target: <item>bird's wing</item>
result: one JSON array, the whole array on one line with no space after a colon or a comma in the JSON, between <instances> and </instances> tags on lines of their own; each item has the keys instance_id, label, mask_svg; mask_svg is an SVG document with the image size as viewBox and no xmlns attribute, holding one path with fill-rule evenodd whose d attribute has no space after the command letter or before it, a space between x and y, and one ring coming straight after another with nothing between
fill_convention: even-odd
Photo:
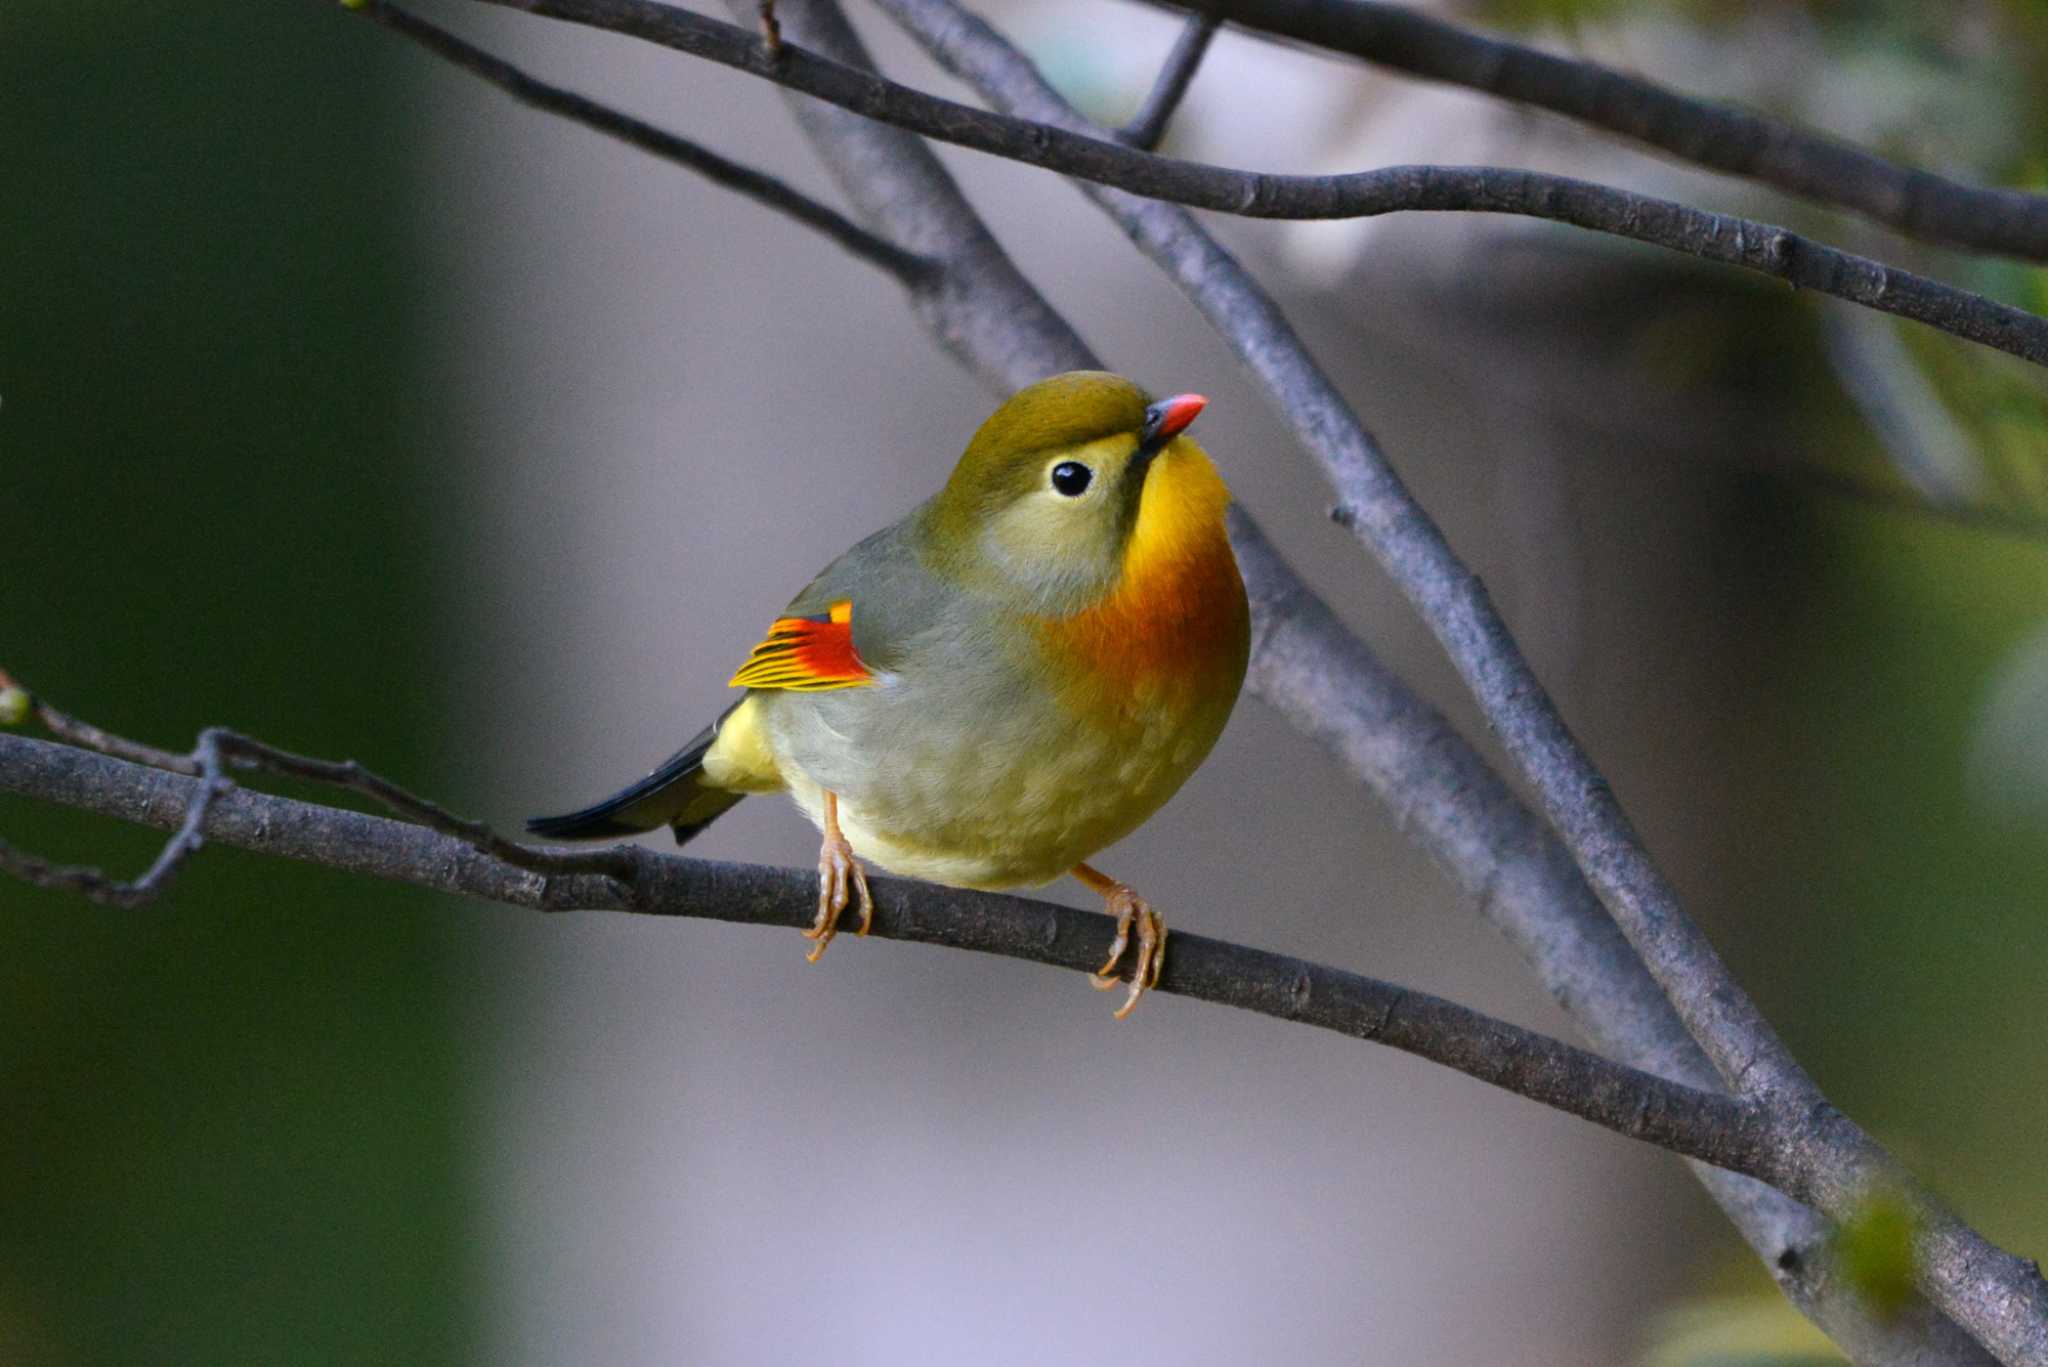
<instances>
[{"instance_id":1,"label":"bird's wing","mask_svg":"<svg viewBox=\"0 0 2048 1367\"><path fill-rule=\"evenodd\" d=\"M773 622L765 639L754 647L747 660L729 681L729 686L807 692L826 691L870 685L875 681L855 647L852 625L853 600L843 599L831 603L824 613L779 617Z\"/></svg>"},{"instance_id":2,"label":"bird's wing","mask_svg":"<svg viewBox=\"0 0 2048 1367\"><path fill-rule=\"evenodd\" d=\"M784 610L730 682L731 686L804 692L817 692L862 687L877 682L877 676L897 668L907 647L930 630L944 614L951 596L917 557L906 532L907 520L861 541L818 575Z\"/></svg>"}]
</instances>

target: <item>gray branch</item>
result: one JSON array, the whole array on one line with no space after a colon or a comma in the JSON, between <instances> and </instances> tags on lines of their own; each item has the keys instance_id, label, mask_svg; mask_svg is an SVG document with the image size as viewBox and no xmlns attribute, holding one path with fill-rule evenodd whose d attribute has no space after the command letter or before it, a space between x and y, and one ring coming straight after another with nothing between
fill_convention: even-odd
<instances>
[{"instance_id":1,"label":"gray branch","mask_svg":"<svg viewBox=\"0 0 2048 1367\"><path fill-rule=\"evenodd\" d=\"M1754 180L1813 202L1845 208L1927 241L2048 262L2048 196L2009 189L1977 187L1898 163L1774 118L1682 94L1598 64L1471 32L1430 15L1378 0L1154 0L1203 14L1217 14L1246 29L1345 53L1386 68L1465 87L1562 115L1642 143L1690 163Z\"/></svg>"},{"instance_id":2,"label":"gray branch","mask_svg":"<svg viewBox=\"0 0 2048 1367\"><path fill-rule=\"evenodd\" d=\"M748 30L650 0L485 0L492 4L639 38L755 74L853 112L919 134L1157 200L1251 217L1281 219L1349 218L1418 211L1503 213L1556 221L1755 271L1802 287L1913 320L2040 364L2048 364L2048 318L1806 238L1788 229L1574 179L1513 168L1402 166L1335 176L1289 176L1243 171L1165 157L1124 145L1098 129L999 114L948 101L827 59L785 40L772 57Z\"/></svg>"},{"instance_id":3,"label":"gray branch","mask_svg":"<svg viewBox=\"0 0 2048 1367\"><path fill-rule=\"evenodd\" d=\"M1705 1089L1719 1085L1716 1074L1554 835L1439 712L1415 694L1299 580L1247 516L1233 508L1233 539L1253 607L1256 640L1247 685L1300 731L1329 750L1392 812L1400 829L1419 844L1528 961L1545 987L1599 1050L1643 1068ZM1888 1322L1871 1316L1831 1267L1830 1222L1772 1188L1730 1173L1694 1164L1693 1172L1763 1262L1787 1297L1863 1364L1989 1363L1990 1357L1952 1321L1921 1307Z\"/></svg>"},{"instance_id":4,"label":"gray branch","mask_svg":"<svg viewBox=\"0 0 2048 1367\"><path fill-rule=\"evenodd\" d=\"M1213 13L1199 9L1189 15L1156 80L1139 111L1118 134L1119 140L1145 151L1154 150L1163 137L1167 125L1183 100L1221 22Z\"/></svg>"},{"instance_id":5,"label":"gray branch","mask_svg":"<svg viewBox=\"0 0 2048 1367\"><path fill-rule=\"evenodd\" d=\"M689 170L826 235L857 257L885 271L915 289L930 263L856 224L840 212L809 197L780 180L712 152L702 146L571 91L548 84L398 6L378 0L350 7L379 25L407 37L427 51L483 79L531 107L569 119ZM772 11L763 21L772 24Z\"/></svg>"},{"instance_id":6,"label":"gray branch","mask_svg":"<svg viewBox=\"0 0 2048 1367\"><path fill-rule=\"evenodd\" d=\"M207 778L148 767L57 742L0 734L0 790L181 833L196 825L199 840L508 905L549 911L604 910L803 928L816 916L816 883L808 872L666 855L628 844L600 851L606 872L558 871L556 858L589 859L589 853L514 848L516 863L493 841L229 786L209 794ZM1671 1082L1443 999L1371 978L1178 930L1157 990L1306 1024L1417 1055L1614 1131L1717 1166L1773 1180L1782 1146L1768 1133L1760 1110L1720 1094ZM1110 916L1030 900L893 878L874 878L875 937L947 946L1092 973L1105 958L1116 928ZM361 789L361 777L405 805L427 805L351 763L313 762ZM286 771L311 776L303 763Z\"/></svg>"}]
</instances>

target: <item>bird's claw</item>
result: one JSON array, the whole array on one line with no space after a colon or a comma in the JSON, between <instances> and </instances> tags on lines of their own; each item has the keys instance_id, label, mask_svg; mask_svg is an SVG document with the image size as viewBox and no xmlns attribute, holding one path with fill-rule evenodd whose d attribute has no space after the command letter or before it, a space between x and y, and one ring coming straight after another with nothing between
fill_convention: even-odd
<instances>
[{"instance_id":1,"label":"bird's claw","mask_svg":"<svg viewBox=\"0 0 2048 1367\"><path fill-rule=\"evenodd\" d=\"M1117 930L1107 961L1091 978L1092 985L1098 990L1111 990L1121 981L1119 966L1129 947L1134 926L1137 940L1136 956L1129 982L1129 993L1125 1001L1113 1014L1118 1021L1128 1017L1145 991L1157 986L1163 966L1167 932L1163 919L1127 885L1117 883L1103 892L1106 910L1117 916Z\"/></svg>"},{"instance_id":2,"label":"bird's claw","mask_svg":"<svg viewBox=\"0 0 2048 1367\"><path fill-rule=\"evenodd\" d=\"M865 937L871 929L874 911L872 898L863 868L843 835L834 832L826 834L819 858L819 890L817 914L812 926L801 933L816 943L806 957L809 963L817 962L837 932L839 919L851 901L858 903L861 919L857 934Z\"/></svg>"}]
</instances>

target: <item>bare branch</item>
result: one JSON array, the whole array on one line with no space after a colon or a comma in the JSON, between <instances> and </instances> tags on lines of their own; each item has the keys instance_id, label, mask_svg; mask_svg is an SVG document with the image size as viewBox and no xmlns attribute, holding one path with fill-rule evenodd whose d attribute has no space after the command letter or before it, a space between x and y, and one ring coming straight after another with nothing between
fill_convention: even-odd
<instances>
[{"instance_id":1,"label":"bare branch","mask_svg":"<svg viewBox=\"0 0 2048 1367\"><path fill-rule=\"evenodd\" d=\"M34 693L4 670L0 668L0 691L12 691L27 700L25 711L53 734L71 743L140 764L195 776L201 772L198 760L190 755L181 755L116 736L56 708Z\"/></svg>"},{"instance_id":2,"label":"bare branch","mask_svg":"<svg viewBox=\"0 0 2048 1367\"><path fill-rule=\"evenodd\" d=\"M95 867L55 864L0 840L0 870L39 888L77 893L101 905L130 909L147 905L166 892L178 872L203 845L201 829L213 801L233 785L212 776L194 779L190 802L181 821L148 869L133 880L122 881Z\"/></svg>"},{"instance_id":3,"label":"bare branch","mask_svg":"<svg viewBox=\"0 0 2048 1367\"><path fill-rule=\"evenodd\" d=\"M1140 110L1118 134L1119 141L1149 152L1156 148L1200 65L1220 24L1214 14L1197 9L1190 14L1167 57L1160 73Z\"/></svg>"},{"instance_id":4,"label":"bare branch","mask_svg":"<svg viewBox=\"0 0 2048 1367\"><path fill-rule=\"evenodd\" d=\"M791 110L848 201L871 226L938 264L937 273L908 295L913 312L953 356L991 387L1005 392L1059 371L1101 367L1083 341L1028 283L957 189L957 185L922 139L837 107L788 92ZM859 70L872 65L856 34L835 8L784 2L781 17L791 22L793 40L832 60ZM731 13L744 17L748 0L727 0Z\"/></svg>"},{"instance_id":5,"label":"bare branch","mask_svg":"<svg viewBox=\"0 0 2048 1367\"><path fill-rule=\"evenodd\" d=\"M147 904L163 891L179 866L200 847L199 833L210 804L234 785L224 771L230 765L341 787L372 798L408 820L466 842L514 866L536 872L627 876L633 867L612 849L541 850L503 839L485 825L459 817L349 760L336 762L301 756L221 727L202 731L192 752L182 755L120 737L70 715L29 693L30 711L47 729L75 745L133 763L205 780L179 829L147 873L132 883L118 883L96 870L53 865L8 847L0 865L39 886L65 887L110 904L133 907ZM0 688L23 688L0 669Z\"/></svg>"},{"instance_id":6,"label":"bare branch","mask_svg":"<svg viewBox=\"0 0 2048 1367\"><path fill-rule=\"evenodd\" d=\"M477 842L460 835L239 788L202 804L203 780L32 738L0 735L0 790L157 827L180 825L200 810L204 837L220 844L510 905L548 910L612 910L802 928L815 918L816 883L800 871L705 861L623 845L604 852L610 875L543 872L560 852L519 847L518 863L503 858L507 841ZM1768 1178L1775 1160L1761 1113L1728 1097L1674 1083L1442 999L1367 977L1178 930L1158 990L1322 1028L1417 1055L1614 1131L1719 1166ZM1042 902L891 878L875 878L875 937L969 949L1088 973L1100 966L1115 929L1111 917ZM294 759L289 771L304 777L332 773L356 791L395 791L392 785L352 764Z\"/></svg>"},{"instance_id":7,"label":"bare branch","mask_svg":"<svg viewBox=\"0 0 2048 1367\"><path fill-rule=\"evenodd\" d=\"M1346 53L1383 67L1473 89L1546 110L1654 147L1680 160L1753 180L1817 203L1839 206L1930 242L2048 262L2048 195L1974 186L1893 162L1861 149L1761 114L1683 95L1607 67L1469 31L1415 10L1374 0L1154 0L1199 13L1214 12L1247 29Z\"/></svg>"},{"instance_id":8,"label":"bare branch","mask_svg":"<svg viewBox=\"0 0 2048 1367\"><path fill-rule=\"evenodd\" d=\"M1417 695L1297 579L1248 517L1232 509L1233 540L1252 605L1255 646L1247 685L1301 732L1326 747L1395 814L1399 828L1424 848L1534 968L1547 990L1599 1048L1617 1058L1698 1087L1716 1086L1715 1072L1573 864L1569 853L1443 716ZM1829 1223L1810 1209L1751 1179L1695 1164L1693 1170L1791 1300L1866 1367L1990 1363L1990 1357L1950 1320L1925 1308L1890 1319L1876 1319L1836 1277Z\"/></svg>"},{"instance_id":9,"label":"bare branch","mask_svg":"<svg viewBox=\"0 0 2048 1367\"><path fill-rule=\"evenodd\" d=\"M962 106L845 66L785 43L772 63L746 30L650 0L484 0L492 4L637 37L746 71L895 127L1157 200L1251 217L1286 219L1354 218L1415 210L1502 213L1556 221L1755 271L1801 287L1910 319L2031 361L2048 365L2048 320L1977 294L1822 244L1787 229L1565 177L1504 168L1404 166L1326 177L1270 175L1172 159L1130 148L1099 134Z\"/></svg>"},{"instance_id":10,"label":"bare branch","mask_svg":"<svg viewBox=\"0 0 2048 1367\"><path fill-rule=\"evenodd\" d=\"M914 288L931 264L862 227L834 209L811 198L781 180L721 156L697 144L570 91L543 82L437 26L383 0L362 0L350 7L381 26L405 36L432 53L502 89L521 103L561 116L685 168L827 235L850 253ZM764 4L760 15L765 34L774 32L772 7Z\"/></svg>"}]
</instances>

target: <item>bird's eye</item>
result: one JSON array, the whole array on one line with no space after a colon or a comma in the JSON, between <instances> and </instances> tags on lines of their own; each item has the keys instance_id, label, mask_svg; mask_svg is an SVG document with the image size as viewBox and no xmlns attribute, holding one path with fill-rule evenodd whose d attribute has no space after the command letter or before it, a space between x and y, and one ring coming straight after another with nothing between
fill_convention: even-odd
<instances>
[{"instance_id":1,"label":"bird's eye","mask_svg":"<svg viewBox=\"0 0 2048 1367\"><path fill-rule=\"evenodd\" d=\"M1092 480L1092 470L1086 465L1073 461L1063 461L1053 467L1050 478L1054 489L1066 497L1078 497L1087 490Z\"/></svg>"}]
</instances>

